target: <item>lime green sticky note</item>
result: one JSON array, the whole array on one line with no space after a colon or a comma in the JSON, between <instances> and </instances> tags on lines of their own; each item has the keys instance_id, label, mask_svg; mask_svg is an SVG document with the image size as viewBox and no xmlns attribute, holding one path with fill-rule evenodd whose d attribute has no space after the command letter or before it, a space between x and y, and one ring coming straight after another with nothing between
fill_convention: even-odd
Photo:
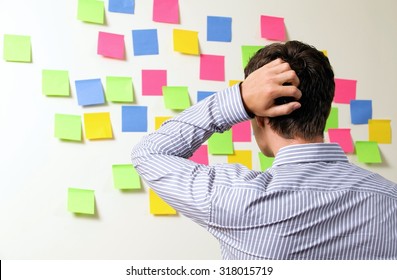
<instances>
[{"instance_id":1,"label":"lime green sticky note","mask_svg":"<svg viewBox=\"0 0 397 280\"><path fill-rule=\"evenodd\" d=\"M369 141L374 141L378 143L389 144L391 144L391 120L378 120L370 119L368 121Z\"/></svg>"},{"instance_id":2,"label":"lime green sticky note","mask_svg":"<svg viewBox=\"0 0 397 280\"><path fill-rule=\"evenodd\" d=\"M78 3L78 13L77 18L82 21L87 22L100 24L104 24L105 12L104 6L104 2L103 1L91 0L79 0Z\"/></svg>"},{"instance_id":3,"label":"lime green sticky note","mask_svg":"<svg viewBox=\"0 0 397 280\"><path fill-rule=\"evenodd\" d=\"M30 36L15 35L5 34L4 37L3 56L4 60L12 62L32 62L31 47L31 40Z\"/></svg>"},{"instance_id":4,"label":"lime green sticky note","mask_svg":"<svg viewBox=\"0 0 397 280\"><path fill-rule=\"evenodd\" d=\"M325 130L327 133L328 129L338 128L339 126L339 119L338 108L336 107L332 107L330 113L330 114L326 122Z\"/></svg>"},{"instance_id":5,"label":"lime green sticky note","mask_svg":"<svg viewBox=\"0 0 397 280\"><path fill-rule=\"evenodd\" d=\"M112 170L114 186L117 189L141 189L141 183L140 178L137 172L134 167L130 164L118 164L116 165L112 165Z\"/></svg>"},{"instance_id":6,"label":"lime green sticky note","mask_svg":"<svg viewBox=\"0 0 397 280\"><path fill-rule=\"evenodd\" d=\"M59 138L59 139L75 141L81 141L82 139L82 123L81 116L77 115L57 114L55 114L55 134L54 132L55 137Z\"/></svg>"},{"instance_id":7,"label":"lime green sticky note","mask_svg":"<svg viewBox=\"0 0 397 280\"><path fill-rule=\"evenodd\" d=\"M165 106L167 109L178 110L183 110L189 108L191 104L190 101L188 90L188 88L183 86L163 86L162 88Z\"/></svg>"},{"instance_id":8,"label":"lime green sticky note","mask_svg":"<svg viewBox=\"0 0 397 280\"><path fill-rule=\"evenodd\" d=\"M95 201L94 190L82 189L73 188L69 188L68 191L68 209L70 212L82 214L88 214L92 215L95 214Z\"/></svg>"},{"instance_id":9,"label":"lime green sticky note","mask_svg":"<svg viewBox=\"0 0 397 280\"><path fill-rule=\"evenodd\" d=\"M42 91L44 95L49 96L70 96L69 74L68 71L62 70L42 70Z\"/></svg>"},{"instance_id":10,"label":"lime green sticky note","mask_svg":"<svg viewBox=\"0 0 397 280\"><path fill-rule=\"evenodd\" d=\"M359 162L366 163L381 163L382 161L378 145L378 143L373 141L356 141L355 144L356 148L356 152L358 157Z\"/></svg>"},{"instance_id":11,"label":"lime green sticky note","mask_svg":"<svg viewBox=\"0 0 397 280\"><path fill-rule=\"evenodd\" d=\"M259 156L261 171L264 171L272 166L273 163L275 158L273 157L268 157L263 154L264 153L259 152L258 154Z\"/></svg>"},{"instance_id":12,"label":"lime green sticky note","mask_svg":"<svg viewBox=\"0 0 397 280\"><path fill-rule=\"evenodd\" d=\"M214 133L208 140L208 151L210 154L219 155L230 155L234 153L234 151L232 139L232 132L233 131L229 130L222 133Z\"/></svg>"},{"instance_id":13,"label":"lime green sticky note","mask_svg":"<svg viewBox=\"0 0 397 280\"><path fill-rule=\"evenodd\" d=\"M245 68L251 58L255 55L257 51L263 48L265 46L242 46L242 60L243 68Z\"/></svg>"},{"instance_id":14,"label":"lime green sticky note","mask_svg":"<svg viewBox=\"0 0 397 280\"><path fill-rule=\"evenodd\" d=\"M106 78L106 96L107 100L114 102L133 102L134 100L134 95L132 79L131 77L123 77L109 76L107 77Z\"/></svg>"}]
</instances>

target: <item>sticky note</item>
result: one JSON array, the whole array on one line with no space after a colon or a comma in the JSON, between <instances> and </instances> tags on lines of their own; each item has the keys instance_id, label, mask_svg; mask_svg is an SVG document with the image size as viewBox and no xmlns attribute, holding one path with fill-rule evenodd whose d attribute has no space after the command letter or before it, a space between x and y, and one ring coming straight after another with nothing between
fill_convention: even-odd
<instances>
[{"instance_id":1,"label":"sticky note","mask_svg":"<svg viewBox=\"0 0 397 280\"><path fill-rule=\"evenodd\" d=\"M94 190L84 189L72 188L68 188L68 210L71 212L79 214L87 214L94 215L95 213L95 197Z\"/></svg>"},{"instance_id":2,"label":"sticky note","mask_svg":"<svg viewBox=\"0 0 397 280\"><path fill-rule=\"evenodd\" d=\"M240 80L229 80L229 87L233 86L240 83L241 82L243 81Z\"/></svg>"},{"instance_id":3,"label":"sticky note","mask_svg":"<svg viewBox=\"0 0 397 280\"><path fill-rule=\"evenodd\" d=\"M154 215L176 215L177 213L176 211L151 189L149 189L149 197L150 209L150 213Z\"/></svg>"},{"instance_id":4,"label":"sticky note","mask_svg":"<svg viewBox=\"0 0 397 280\"><path fill-rule=\"evenodd\" d=\"M153 21L158 22L177 24L179 24L179 5L178 0L154 0L153 5Z\"/></svg>"},{"instance_id":5,"label":"sticky note","mask_svg":"<svg viewBox=\"0 0 397 280\"><path fill-rule=\"evenodd\" d=\"M328 129L333 128L338 128L339 126L339 112L337 107L332 107L330 113L326 122L325 131L328 131Z\"/></svg>"},{"instance_id":6,"label":"sticky note","mask_svg":"<svg viewBox=\"0 0 397 280\"><path fill-rule=\"evenodd\" d=\"M32 62L31 40L31 36L16 35L6 34L4 36L3 53L3 57L5 61L16 62Z\"/></svg>"},{"instance_id":7,"label":"sticky note","mask_svg":"<svg viewBox=\"0 0 397 280\"><path fill-rule=\"evenodd\" d=\"M75 83L78 102L79 105L83 106L103 104L105 103L103 88L102 86L101 79L88 79L86 80L76 80Z\"/></svg>"},{"instance_id":8,"label":"sticky note","mask_svg":"<svg viewBox=\"0 0 397 280\"><path fill-rule=\"evenodd\" d=\"M271 40L281 41L285 41L286 39L284 20L284 18L271 16L261 15L261 37L264 38Z\"/></svg>"},{"instance_id":9,"label":"sticky note","mask_svg":"<svg viewBox=\"0 0 397 280\"><path fill-rule=\"evenodd\" d=\"M197 102L199 102L204 99L214 94L215 94L215 92L209 91L198 91L197 94Z\"/></svg>"},{"instance_id":10,"label":"sticky note","mask_svg":"<svg viewBox=\"0 0 397 280\"><path fill-rule=\"evenodd\" d=\"M368 121L369 141L374 141L378 143L387 144L391 144L391 121L389 120L376 120L372 119Z\"/></svg>"},{"instance_id":11,"label":"sticky note","mask_svg":"<svg viewBox=\"0 0 397 280\"><path fill-rule=\"evenodd\" d=\"M125 59L125 52L124 35L117 34L105 32L100 31L98 34L98 39L97 54L105 57L123 60Z\"/></svg>"},{"instance_id":12,"label":"sticky note","mask_svg":"<svg viewBox=\"0 0 397 280\"><path fill-rule=\"evenodd\" d=\"M183 110L189 108L191 104L190 101L189 93L188 92L188 88L184 86L167 86L163 87L163 94L165 106L165 108L173 110Z\"/></svg>"},{"instance_id":13,"label":"sticky note","mask_svg":"<svg viewBox=\"0 0 397 280\"><path fill-rule=\"evenodd\" d=\"M334 100L332 100L336 103L346 104L350 104L351 100L355 100L356 98L356 88L357 82L356 80L340 79L335 78L335 93Z\"/></svg>"},{"instance_id":14,"label":"sticky note","mask_svg":"<svg viewBox=\"0 0 397 280\"><path fill-rule=\"evenodd\" d=\"M162 96L162 88L163 86L167 86L167 70L142 70L142 95L145 96Z\"/></svg>"},{"instance_id":15,"label":"sticky note","mask_svg":"<svg viewBox=\"0 0 397 280\"><path fill-rule=\"evenodd\" d=\"M172 118L171 116L158 116L156 117L155 118L155 130L159 129L164 122Z\"/></svg>"},{"instance_id":16,"label":"sticky note","mask_svg":"<svg viewBox=\"0 0 397 280\"><path fill-rule=\"evenodd\" d=\"M108 112L103 112L101 113L85 113L84 116L84 123L86 138L91 140L98 139L112 139L113 137L111 122L110 117L110 113Z\"/></svg>"},{"instance_id":17,"label":"sticky note","mask_svg":"<svg viewBox=\"0 0 397 280\"><path fill-rule=\"evenodd\" d=\"M198 32L194 31L186 30L174 29L173 31L173 35L174 51L186 54L199 55L199 47Z\"/></svg>"},{"instance_id":18,"label":"sticky note","mask_svg":"<svg viewBox=\"0 0 397 280\"><path fill-rule=\"evenodd\" d=\"M201 54L200 57L200 79L202 80L221 81L225 81L225 63L224 56L214 55L209 55Z\"/></svg>"},{"instance_id":19,"label":"sticky note","mask_svg":"<svg viewBox=\"0 0 397 280\"><path fill-rule=\"evenodd\" d=\"M81 116L77 115L59 114L55 114L55 124L54 135L55 137L63 140L80 141L82 140L82 125Z\"/></svg>"},{"instance_id":20,"label":"sticky note","mask_svg":"<svg viewBox=\"0 0 397 280\"><path fill-rule=\"evenodd\" d=\"M133 164L116 164L112 166L113 184L116 189L130 190L133 189L141 189L141 183L139 175L135 169L132 165Z\"/></svg>"},{"instance_id":21,"label":"sticky note","mask_svg":"<svg viewBox=\"0 0 397 280\"><path fill-rule=\"evenodd\" d=\"M232 38L232 18L230 17L208 16L207 17L207 41L227 42L231 42Z\"/></svg>"},{"instance_id":22,"label":"sticky note","mask_svg":"<svg viewBox=\"0 0 397 280\"><path fill-rule=\"evenodd\" d=\"M257 52L258 51L264 47L265 46L246 46L248 45L240 47L242 48L242 60L243 68L245 68L249 61Z\"/></svg>"},{"instance_id":23,"label":"sticky note","mask_svg":"<svg viewBox=\"0 0 397 280\"><path fill-rule=\"evenodd\" d=\"M60 70L42 70L42 91L44 95L49 96L70 96L70 92L69 75L68 71Z\"/></svg>"},{"instance_id":24,"label":"sticky note","mask_svg":"<svg viewBox=\"0 0 397 280\"><path fill-rule=\"evenodd\" d=\"M381 163L382 161L379 149L378 144L377 142L369 141L356 141L355 144L356 148L356 152L358 157L359 162L366 163Z\"/></svg>"},{"instance_id":25,"label":"sticky note","mask_svg":"<svg viewBox=\"0 0 397 280\"><path fill-rule=\"evenodd\" d=\"M328 57L328 51L326 50L321 50L321 51L324 55Z\"/></svg>"},{"instance_id":26,"label":"sticky note","mask_svg":"<svg viewBox=\"0 0 397 280\"><path fill-rule=\"evenodd\" d=\"M222 133L214 133L208 140L208 151L210 154L219 155L229 155L234 153L234 151L232 139L232 132L233 131L229 130Z\"/></svg>"},{"instance_id":27,"label":"sticky note","mask_svg":"<svg viewBox=\"0 0 397 280\"><path fill-rule=\"evenodd\" d=\"M117 102L133 102L134 100L134 93L132 79L131 77L106 76L106 98L108 101Z\"/></svg>"},{"instance_id":28,"label":"sticky note","mask_svg":"<svg viewBox=\"0 0 397 280\"><path fill-rule=\"evenodd\" d=\"M346 153L353 153L354 151L354 147L350 129L346 128L335 128L331 129L331 127L328 131L329 141L332 143L337 143L341 146L342 150Z\"/></svg>"},{"instance_id":29,"label":"sticky note","mask_svg":"<svg viewBox=\"0 0 397 280\"><path fill-rule=\"evenodd\" d=\"M193 154L189 159L199 164L209 165L208 152L208 146L206 145L201 145Z\"/></svg>"},{"instance_id":30,"label":"sticky note","mask_svg":"<svg viewBox=\"0 0 397 280\"><path fill-rule=\"evenodd\" d=\"M264 153L259 152L258 154L259 158L261 171L265 171L266 170L272 166L275 158L273 157L268 157L263 154Z\"/></svg>"},{"instance_id":31,"label":"sticky note","mask_svg":"<svg viewBox=\"0 0 397 280\"><path fill-rule=\"evenodd\" d=\"M372 117L372 101L370 100L352 100L351 99L350 104L351 124L368 124L368 120L373 118Z\"/></svg>"},{"instance_id":32,"label":"sticky note","mask_svg":"<svg viewBox=\"0 0 397 280\"><path fill-rule=\"evenodd\" d=\"M249 121L246 121L233 125L232 130L232 141L235 142L251 142L251 137L252 133L251 128L251 122Z\"/></svg>"},{"instance_id":33,"label":"sticky note","mask_svg":"<svg viewBox=\"0 0 397 280\"><path fill-rule=\"evenodd\" d=\"M104 24L105 16L105 12L104 3L103 1L89 0L78 0L78 11L77 18L82 21L92 23L100 24Z\"/></svg>"},{"instance_id":34,"label":"sticky note","mask_svg":"<svg viewBox=\"0 0 397 280\"><path fill-rule=\"evenodd\" d=\"M157 29L147 29L145 30L132 30L134 56L150 55L155 55L159 54L158 38L157 33Z\"/></svg>"},{"instance_id":35,"label":"sticky note","mask_svg":"<svg viewBox=\"0 0 397 280\"><path fill-rule=\"evenodd\" d=\"M245 166L250 169L252 169L252 151L248 150L235 150L233 154L227 156L228 160L228 163L233 164L241 164Z\"/></svg>"},{"instance_id":36,"label":"sticky note","mask_svg":"<svg viewBox=\"0 0 397 280\"><path fill-rule=\"evenodd\" d=\"M122 132L147 132L147 107L145 106L122 106Z\"/></svg>"},{"instance_id":37,"label":"sticky note","mask_svg":"<svg viewBox=\"0 0 397 280\"><path fill-rule=\"evenodd\" d=\"M134 14L135 6L135 0L109 0L109 4L108 9L110 12L121 13L130 14Z\"/></svg>"}]
</instances>

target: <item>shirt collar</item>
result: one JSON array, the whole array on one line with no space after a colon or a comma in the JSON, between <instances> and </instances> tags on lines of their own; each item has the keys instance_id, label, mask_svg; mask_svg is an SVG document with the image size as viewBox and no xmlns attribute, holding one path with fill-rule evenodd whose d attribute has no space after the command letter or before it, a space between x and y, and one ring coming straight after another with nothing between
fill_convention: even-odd
<instances>
[{"instance_id":1,"label":"shirt collar","mask_svg":"<svg viewBox=\"0 0 397 280\"><path fill-rule=\"evenodd\" d=\"M347 157L339 145L335 143L315 143L313 144L306 144L292 145L281 148L277 154L274 161L273 166L288 164L315 162L323 161L324 162L336 161L349 162Z\"/></svg>"}]
</instances>

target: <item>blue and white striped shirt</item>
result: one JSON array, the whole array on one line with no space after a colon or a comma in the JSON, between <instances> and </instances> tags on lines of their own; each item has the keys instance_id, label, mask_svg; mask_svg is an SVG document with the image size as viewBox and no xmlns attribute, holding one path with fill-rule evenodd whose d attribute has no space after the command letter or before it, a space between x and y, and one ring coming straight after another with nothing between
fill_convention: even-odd
<instances>
[{"instance_id":1,"label":"blue and white striped shirt","mask_svg":"<svg viewBox=\"0 0 397 280\"><path fill-rule=\"evenodd\" d=\"M273 166L264 172L253 171L240 164L220 164L212 166L201 165L188 160L192 153L215 132L227 131L232 125L249 119L242 103L238 84L205 99L164 124L159 130L144 137L132 152L132 161L137 171L152 189L179 212L203 226L220 241L223 259L397 259L397 185L376 174L349 163L347 158L338 145L324 143L287 146L281 149L276 156Z\"/></svg>"}]
</instances>

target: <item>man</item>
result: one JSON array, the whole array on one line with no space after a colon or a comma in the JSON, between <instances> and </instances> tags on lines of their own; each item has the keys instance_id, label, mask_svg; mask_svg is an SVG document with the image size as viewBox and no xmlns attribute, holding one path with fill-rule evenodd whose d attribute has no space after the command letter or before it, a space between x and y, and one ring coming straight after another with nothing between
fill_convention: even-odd
<instances>
[{"instance_id":1,"label":"man","mask_svg":"<svg viewBox=\"0 0 397 280\"><path fill-rule=\"evenodd\" d=\"M250 61L245 69L246 79L240 84L219 92L185 111L142 140L132 151L132 160L136 169L149 186L178 211L204 227L220 241L223 259L397 259L397 185L375 174L351 164L341 149L337 144L324 143L323 132L334 94L334 74L326 56L312 47L297 41L292 41L284 44L275 43L260 50ZM215 132L224 132L233 125L252 118L252 125L257 143L263 153L268 156L276 156L273 166L264 172L253 171L241 165L222 164L213 166L200 165L188 160L195 150Z\"/></svg>"}]
</instances>

